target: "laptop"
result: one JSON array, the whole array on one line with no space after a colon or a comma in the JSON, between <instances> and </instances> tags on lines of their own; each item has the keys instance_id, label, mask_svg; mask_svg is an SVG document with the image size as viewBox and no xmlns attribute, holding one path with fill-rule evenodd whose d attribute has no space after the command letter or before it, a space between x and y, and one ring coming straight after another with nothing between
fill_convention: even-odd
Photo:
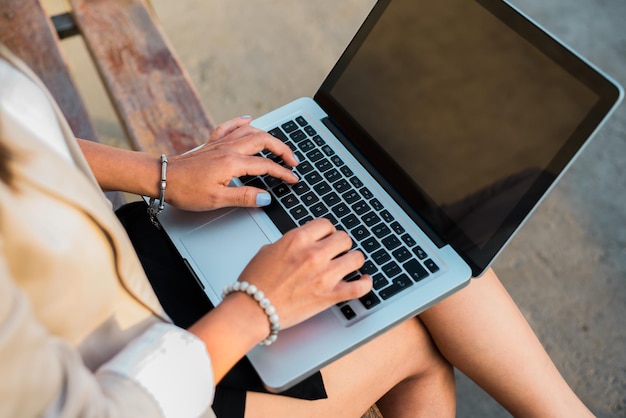
<instances>
[{"instance_id":1,"label":"laptop","mask_svg":"<svg viewBox=\"0 0 626 418\"><path fill-rule=\"evenodd\" d=\"M233 179L233 188L247 183L271 191L273 203L265 209L228 208L195 214L167 206L158 220L212 303L219 304L224 286L233 282L262 245L277 241L288 230L323 216L351 235L355 248L364 252L367 262L357 274L370 273L375 289L365 297L336 305L299 325L281 332L275 345L255 347L247 356L269 391L280 392L400 322L414 316L458 290L485 271L620 101L623 92L619 85L506 2L498 0L457 1L453 0L384 0L378 1L313 98L300 98L252 121L253 125L288 143L302 162L295 170L302 181L290 186L268 176Z\"/></svg>"}]
</instances>

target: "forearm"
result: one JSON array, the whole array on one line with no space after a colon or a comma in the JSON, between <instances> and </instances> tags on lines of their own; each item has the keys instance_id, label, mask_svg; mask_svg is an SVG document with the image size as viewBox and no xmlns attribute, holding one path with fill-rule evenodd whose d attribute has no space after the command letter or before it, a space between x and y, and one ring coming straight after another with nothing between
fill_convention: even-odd
<instances>
[{"instance_id":1,"label":"forearm","mask_svg":"<svg viewBox=\"0 0 626 418\"><path fill-rule=\"evenodd\" d=\"M253 348L269 334L269 323L267 317L255 300L243 293L234 293L226 298L223 302L193 325L188 330L204 341L211 358L216 385L230 369L249 351Z\"/></svg>"},{"instance_id":2,"label":"forearm","mask_svg":"<svg viewBox=\"0 0 626 418\"><path fill-rule=\"evenodd\" d=\"M101 188L108 191L122 191L150 197L158 197L160 176L160 159L146 153L127 150L80 139L78 139L78 143L90 166Z\"/></svg>"}]
</instances>

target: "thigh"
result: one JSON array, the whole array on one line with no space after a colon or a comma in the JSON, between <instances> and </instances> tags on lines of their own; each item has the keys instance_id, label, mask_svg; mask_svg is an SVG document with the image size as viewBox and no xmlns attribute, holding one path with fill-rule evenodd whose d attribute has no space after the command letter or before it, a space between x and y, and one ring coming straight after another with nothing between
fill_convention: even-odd
<instances>
[{"instance_id":1,"label":"thigh","mask_svg":"<svg viewBox=\"0 0 626 418\"><path fill-rule=\"evenodd\" d=\"M406 379L417 378L428 373L432 368L449 367L439 354L423 324L417 319L410 319L339 359L324 368L322 372L328 397L314 402L307 402L259 393L248 393L245 417L250 418L262 417L325 416L359 417L388 392ZM454 391L453 385L450 389Z\"/></svg>"}]
</instances>

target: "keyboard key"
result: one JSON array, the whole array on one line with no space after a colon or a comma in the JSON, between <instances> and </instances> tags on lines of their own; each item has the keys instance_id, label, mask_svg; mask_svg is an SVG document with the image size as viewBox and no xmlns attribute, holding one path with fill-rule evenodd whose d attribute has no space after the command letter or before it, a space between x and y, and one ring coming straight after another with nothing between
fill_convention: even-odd
<instances>
[{"instance_id":1,"label":"keyboard key","mask_svg":"<svg viewBox=\"0 0 626 418\"><path fill-rule=\"evenodd\" d=\"M323 201L330 207L331 207L341 202L341 201L340 197L334 192L332 192L327 195L323 197Z\"/></svg>"},{"instance_id":2,"label":"keyboard key","mask_svg":"<svg viewBox=\"0 0 626 418\"><path fill-rule=\"evenodd\" d=\"M323 174L329 182L332 183L342 178L339 172L335 169L332 169Z\"/></svg>"},{"instance_id":3,"label":"keyboard key","mask_svg":"<svg viewBox=\"0 0 626 418\"><path fill-rule=\"evenodd\" d=\"M307 138L307 136L302 130L298 129L290 133L289 136L293 141L297 143Z\"/></svg>"},{"instance_id":4,"label":"keyboard key","mask_svg":"<svg viewBox=\"0 0 626 418\"><path fill-rule=\"evenodd\" d=\"M290 192L290 187L285 184L279 184L279 185L273 188L272 191L279 198L286 195L286 194Z\"/></svg>"},{"instance_id":5,"label":"keyboard key","mask_svg":"<svg viewBox=\"0 0 626 418\"><path fill-rule=\"evenodd\" d=\"M391 260L391 257L387 251L383 249L381 249L372 254L371 259L375 264L381 265L385 263L390 260Z\"/></svg>"},{"instance_id":6,"label":"keyboard key","mask_svg":"<svg viewBox=\"0 0 626 418\"><path fill-rule=\"evenodd\" d=\"M322 176L318 173L314 171L313 171L304 176L305 180L311 185L314 185L319 182L323 180Z\"/></svg>"},{"instance_id":7,"label":"keyboard key","mask_svg":"<svg viewBox=\"0 0 626 418\"><path fill-rule=\"evenodd\" d=\"M381 223L372 228L372 232L379 238L382 238L386 236L391 233L391 231L389 227L383 223Z\"/></svg>"},{"instance_id":8,"label":"keyboard key","mask_svg":"<svg viewBox=\"0 0 626 418\"><path fill-rule=\"evenodd\" d=\"M346 166L342 166L340 169L342 173L343 173L345 177L350 177L354 174L350 168Z\"/></svg>"},{"instance_id":9,"label":"keyboard key","mask_svg":"<svg viewBox=\"0 0 626 418\"><path fill-rule=\"evenodd\" d=\"M377 295L373 292L369 292L368 294L360 298L359 299L359 300L366 309L371 309L380 303L380 300Z\"/></svg>"},{"instance_id":10,"label":"keyboard key","mask_svg":"<svg viewBox=\"0 0 626 418\"><path fill-rule=\"evenodd\" d=\"M405 229L396 221L391 224L391 228L393 229L396 234L400 235L404 233L405 231Z\"/></svg>"},{"instance_id":11,"label":"keyboard key","mask_svg":"<svg viewBox=\"0 0 626 418\"><path fill-rule=\"evenodd\" d=\"M345 179L341 179L333 184L333 186L339 193L343 193L351 189L351 187L349 183Z\"/></svg>"},{"instance_id":12,"label":"keyboard key","mask_svg":"<svg viewBox=\"0 0 626 418\"><path fill-rule=\"evenodd\" d=\"M314 136L318 134L317 133L313 127L309 125L304 127L305 132L310 136Z\"/></svg>"},{"instance_id":13,"label":"keyboard key","mask_svg":"<svg viewBox=\"0 0 626 418\"><path fill-rule=\"evenodd\" d=\"M386 300L404 290L411 286L414 283L404 274L399 277L393 280L393 283L389 286L383 289L379 292L379 296L383 299Z\"/></svg>"},{"instance_id":14,"label":"keyboard key","mask_svg":"<svg viewBox=\"0 0 626 418\"><path fill-rule=\"evenodd\" d=\"M375 198L369 201L372 206L376 211L380 211L384 208L383 206L378 199Z\"/></svg>"},{"instance_id":15,"label":"keyboard key","mask_svg":"<svg viewBox=\"0 0 626 418\"><path fill-rule=\"evenodd\" d=\"M352 204L356 202L360 197L358 193L354 190L349 190L349 191L342 194L343 199L349 204Z\"/></svg>"},{"instance_id":16,"label":"keyboard key","mask_svg":"<svg viewBox=\"0 0 626 418\"><path fill-rule=\"evenodd\" d=\"M416 282L417 282L427 277L429 274L422 266L417 260L413 259L403 265L404 269L408 272L411 278Z\"/></svg>"},{"instance_id":17,"label":"keyboard key","mask_svg":"<svg viewBox=\"0 0 626 418\"><path fill-rule=\"evenodd\" d=\"M327 156L333 156L335 153L333 149L329 146L328 145L324 145L321 149ZM340 163L342 164L336 164L334 157L332 160L334 164L339 165L343 164L343 162ZM338 158L340 157L335 157Z\"/></svg>"},{"instance_id":18,"label":"keyboard key","mask_svg":"<svg viewBox=\"0 0 626 418\"><path fill-rule=\"evenodd\" d=\"M267 132L276 138L282 141L282 142L286 142L288 139L286 135L279 129L281 128L275 128Z\"/></svg>"},{"instance_id":19,"label":"keyboard key","mask_svg":"<svg viewBox=\"0 0 626 418\"><path fill-rule=\"evenodd\" d=\"M371 192L367 187L364 187L360 189L360 192L365 199L369 200L369 199L373 198L373 194Z\"/></svg>"},{"instance_id":20,"label":"keyboard key","mask_svg":"<svg viewBox=\"0 0 626 418\"><path fill-rule=\"evenodd\" d=\"M424 261L424 264L432 274L438 271L439 269L438 265L431 259L428 259Z\"/></svg>"},{"instance_id":21,"label":"keyboard key","mask_svg":"<svg viewBox=\"0 0 626 418\"><path fill-rule=\"evenodd\" d=\"M352 205L352 208L357 215L362 215L366 212L370 210L370 209L369 205L364 201L362 200Z\"/></svg>"},{"instance_id":22,"label":"keyboard key","mask_svg":"<svg viewBox=\"0 0 626 418\"><path fill-rule=\"evenodd\" d=\"M327 182L323 181L314 186L313 188L318 195L323 196L328 193L332 191L331 187Z\"/></svg>"},{"instance_id":23,"label":"keyboard key","mask_svg":"<svg viewBox=\"0 0 626 418\"><path fill-rule=\"evenodd\" d=\"M319 197L315 194L312 192L308 192L310 193L307 193L301 197L303 203L308 207L309 207L318 202L319 202Z\"/></svg>"},{"instance_id":24,"label":"keyboard key","mask_svg":"<svg viewBox=\"0 0 626 418\"><path fill-rule=\"evenodd\" d=\"M389 280L381 273L377 273L379 274L376 274L372 277L373 281L373 287L375 290L379 290L389 284Z\"/></svg>"},{"instance_id":25,"label":"keyboard key","mask_svg":"<svg viewBox=\"0 0 626 418\"><path fill-rule=\"evenodd\" d=\"M388 278L392 278L399 274L402 271L399 265L393 261L392 261L382 266L382 270Z\"/></svg>"},{"instance_id":26,"label":"keyboard key","mask_svg":"<svg viewBox=\"0 0 626 418\"><path fill-rule=\"evenodd\" d=\"M380 213L384 220L389 223L393 222L395 219L388 210L384 210Z\"/></svg>"},{"instance_id":27,"label":"keyboard key","mask_svg":"<svg viewBox=\"0 0 626 418\"><path fill-rule=\"evenodd\" d=\"M331 162L328 160L324 158L315 163L315 165L321 173L331 169L333 167Z\"/></svg>"},{"instance_id":28,"label":"keyboard key","mask_svg":"<svg viewBox=\"0 0 626 418\"><path fill-rule=\"evenodd\" d=\"M290 214L297 220L298 220L308 215L308 212L304 206L300 205L299 205L294 208L290 210Z\"/></svg>"},{"instance_id":29,"label":"keyboard key","mask_svg":"<svg viewBox=\"0 0 626 418\"><path fill-rule=\"evenodd\" d=\"M308 125L308 123L304 117L300 116L295 119L295 120L299 125L303 127L307 125Z\"/></svg>"},{"instance_id":30,"label":"keyboard key","mask_svg":"<svg viewBox=\"0 0 626 418\"><path fill-rule=\"evenodd\" d=\"M376 250L381 246L379 242L374 238L369 238L367 239L361 243L362 249L368 253L371 253Z\"/></svg>"},{"instance_id":31,"label":"keyboard key","mask_svg":"<svg viewBox=\"0 0 626 418\"><path fill-rule=\"evenodd\" d=\"M296 167L296 170L302 175L304 175L310 172L314 169L312 165L308 161L304 161L304 159L301 159L302 162Z\"/></svg>"},{"instance_id":32,"label":"keyboard key","mask_svg":"<svg viewBox=\"0 0 626 418\"><path fill-rule=\"evenodd\" d=\"M342 222L347 229L350 230L354 228L360 224L360 222L358 218L353 214L349 214L349 215L343 218Z\"/></svg>"},{"instance_id":33,"label":"keyboard key","mask_svg":"<svg viewBox=\"0 0 626 418\"><path fill-rule=\"evenodd\" d=\"M305 153L306 153L316 148L315 147L315 146L311 140L307 139L302 141L298 144L298 145L300 149L301 150Z\"/></svg>"},{"instance_id":34,"label":"keyboard key","mask_svg":"<svg viewBox=\"0 0 626 418\"><path fill-rule=\"evenodd\" d=\"M331 157L331 161L338 167L343 166L344 164L343 160L338 156L334 155L335 156ZM332 151L332 149L329 150Z\"/></svg>"},{"instance_id":35,"label":"keyboard key","mask_svg":"<svg viewBox=\"0 0 626 418\"><path fill-rule=\"evenodd\" d=\"M345 305L340 308L340 309L346 319L349 320L353 319L356 315L356 314L352 308L351 309L350 305Z\"/></svg>"},{"instance_id":36,"label":"keyboard key","mask_svg":"<svg viewBox=\"0 0 626 418\"><path fill-rule=\"evenodd\" d=\"M361 241L369 237L371 234L368 229L364 226L359 226L359 227L352 229L351 232L352 236L359 241Z\"/></svg>"},{"instance_id":37,"label":"keyboard key","mask_svg":"<svg viewBox=\"0 0 626 418\"><path fill-rule=\"evenodd\" d=\"M354 186L355 188L359 188L363 187L363 183L361 181L358 177L353 177L349 179L351 180L350 181Z\"/></svg>"},{"instance_id":38,"label":"keyboard key","mask_svg":"<svg viewBox=\"0 0 626 418\"><path fill-rule=\"evenodd\" d=\"M418 257L418 259L422 260L428 257L427 253L419 246L413 249L414 254Z\"/></svg>"},{"instance_id":39,"label":"keyboard key","mask_svg":"<svg viewBox=\"0 0 626 418\"><path fill-rule=\"evenodd\" d=\"M304 182L298 182L298 183L292 186L292 191L296 193L297 195L301 195L311 190L308 184Z\"/></svg>"},{"instance_id":40,"label":"keyboard key","mask_svg":"<svg viewBox=\"0 0 626 418\"><path fill-rule=\"evenodd\" d=\"M338 217L341 218L345 216L350 213L349 209L344 203L340 203L332 208L331 209L334 214Z\"/></svg>"},{"instance_id":41,"label":"keyboard key","mask_svg":"<svg viewBox=\"0 0 626 418\"><path fill-rule=\"evenodd\" d=\"M299 201L295 195L291 193L288 194L281 198L281 202L285 208L291 208L300 203L299 202Z\"/></svg>"},{"instance_id":42,"label":"keyboard key","mask_svg":"<svg viewBox=\"0 0 626 418\"><path fill-rule=\"evenodd\" d=\"M387 249L392 250L401 245L401 243L399 239L394 235L390 235L386 237L382 240L383 245L384 245Z\"/></svg>"},{"instance_id":43,"label":"keyboard key","mask_svg":"<svg viewBox=\"0 0 626 418\"><path fill-rule=\"evenodd\" d=\"M307 157L309 161L314 162L315 162L324 158L324 156L322 152L317 149L313 149L307 153Z\"/></svg>"},{"instance_id":44,"label":"keyboard key","mask_svg":"<svg viewBox=\"0 0 626 418\"><path fill-rule=\"evenodd\" d=\"M400 247L392 252L392 253L394 257L397 261L402 263L412 257L412 255L410 251L405 247Z\"/></svg>"},{"instance_id":45,"label":"keyboard key","mask_svg":"<svg viewBox=\"0 0 626 418\"><path fill-rule=\"evenodd\" d=\"M319 203L314 205L309 208L313 216L317 218L322 216L328 212L328 209L326 205L322 203Z\"/></svg>"},{"instance_id":46,"label":"keyboard key","mask_svg":"<svg viewBox=\"0 0 626 418\"><path fill-rule=\"evenodd\" d=\"M365 261L364 265L361 267L360 272L363 274L367 274L371 275L375 274L378 270L378 268L373 262L368 260L369 261Z\"/></svg>"},{"instance_id":47,"label":"keyboard key","mask_svg":"<svg viewBox=\"0 0 626 418\"><path fill-rule=\"evenodd\" d=\"M413 239L411 235L407 234L406 234L401 237L407 246L412 247L416 245L417 244L415 240Z\"/></svg>"},{"instance_id":48,"label":"keyboard key","mask_svg":"<svg viewBox=\"0 0 626 418\"><path fill-rule=\"evenodd\" d=\"M363 215L362 219L365 224L366 225L370 227L380 222L381 221L380 217L373 212L366 213L368 214Z\"/></svg>"},{"instance_id":49,"label":"keyboard key","mask_svg":"<svg viewBox=\"0 0 626 418\"><path fill-rule=\"evenodd\" d=\"M326 144L325 141L318 135L314 135L316 134L311 135L312 134L308 134L312 136L314 137L311 139L320 147L326 146L324 145Z\"/></svg>"},{"instance_id":50,"label":"keyboard key","mask_svg":"<svg viewBox=\"0 0 626 418\"><path fill-rule=\"evenodd\" d=\"M297 129L298 129L298 127L294 121L290 121L281 125L282 129L286 132L289 133Z\"/></svg>"}]
</instances>

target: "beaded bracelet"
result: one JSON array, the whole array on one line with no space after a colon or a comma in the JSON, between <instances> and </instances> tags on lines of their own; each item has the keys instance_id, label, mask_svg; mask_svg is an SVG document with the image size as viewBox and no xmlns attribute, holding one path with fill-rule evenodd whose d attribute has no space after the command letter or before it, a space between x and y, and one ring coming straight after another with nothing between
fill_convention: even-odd
<instances>
[{"instance_id":1,"label":"beaded bracelet","mask_svg":"<svg viewBox=\"0 0 626 418\"><path fill-rule=\"evenodd\" d=\"M274 307L264 293L255 286L245 281L237 281L225 287L223 294L223 298L224 298L231 293L236 292L243 292L255 299L259 304L267 316L270 324L270 333L267 338L262 341L259 345L270 345L276 341L278 333L280 329L279 321L279 317Z\"/></svg>"},{"instance_id":2,"label":"beaded bracelet","mask_svg":"<svg viewBox=\"0 0 626 418\"><path fill-rule=\"evenodd\" d=\"M160 226L157 220L157 216L161 213L165 206L165 199L164 199L166 187L166 176L168 161L167 157L162 153L160 157L161 161L161 172L160 191L160 195L158 199L150 198L149 203L147 210L149 216L151 221L154 226L160 229Z\"/></svg>"}]
</instances>

